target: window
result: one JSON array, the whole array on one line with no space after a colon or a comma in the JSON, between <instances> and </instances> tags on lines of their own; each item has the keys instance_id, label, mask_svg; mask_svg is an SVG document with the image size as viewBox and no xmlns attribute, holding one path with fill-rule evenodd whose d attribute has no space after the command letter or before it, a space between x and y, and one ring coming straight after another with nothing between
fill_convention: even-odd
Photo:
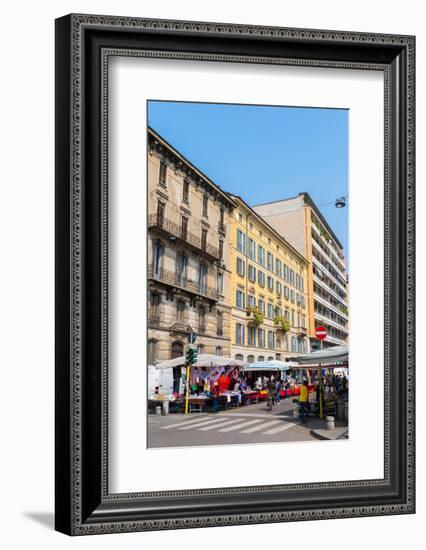
<instances>
[{"instance_id":1,"label":"window","mask_svg":"<svg viewBox=\"0 0 426 550\"><path fill-rule=\"evenodd\" d=\"M265 347L265 330L260 328L258 330L258 347L263 348Z\"/></svg>"},{"instance_id":2,"label":"window","mask_svg":"<svg viewBox=\"0 0 426 550\"><path fill-rule=\"evenodd\" d=\"M219 230L223 231L225 230L224 223L224 211L222 207L220 210L219 228Z\"/></svg>"},{"instance_id":3,"label":"window","mask_svg":"<svg viewBox=\"0 0 426 550\"><path fill-rule=\"evenodd\" d=\"M165 204L161 202L158 202L157 205L157 224L161 226L163 225L165 216Z\"/></svg>"},{"instance_id":4,"label":"window","mask_svg":"<svg viewBox=\"0 0 426 550\"><path fill-rule=\"evenodd\" d=\"M244 332L244 325L240 323L236 323L236 343L239 344L244 345L245 341Z\"/></svg>"},{"instance_id":5,"label":"window","mask_svg":"<svg viewBox=\"0 0 426 550\"><path fill-rule=\"evenodd\" d=\"M291 350L292 352L296 352L296 337L293 336L291 339Z\"/></svg>"},{"instance_id":6,"label":"window","mask_svg":"<svg viewBox=\"0 0 426 550\"><path fill-rule=\"evenodd\" d=\"M253 308L256 307L256 299L254 295L249 294L248 297L248 306Z\"/></svg>"},{"instance_id":7,"label":"window","mask_svg":"<svg viewBox=\"0 0 426 550\"><path fill-rule=\"evenodd\" d=\"M299 306L301 303L300 294L298 293L296 293L296 304Z\"/></svg>"},{"instance_id":8,"label":"window","mask_svg":"<svg viewBox=\"0 0 426 550\"><path fill-rule=\"evenodd\" d=\"M207 242L207 229L204 229L203 227L201 234L201 247L204 252L206 250Z\"/></svg>"},{"instance_id":9,"label":"window","mask_svg":"<svg viewBox=\"0 0 426 550\"><path fill-rule=\"evenodd\" d=\"M268 303L268 307L267 312L268 310L268 318L273 319L274 317L274 307L273 303Z\"/></svg>"},{"instance_id":10,"label":"window","mask_svg":"<svg viewBox=\"0 0 426 550\"><path fill-rule=\"evenodd\" d=\"M244 356L241 354L236 354L235 357L236 361L237 360L243 361L244 360Z\"/></svg>"},{"instance_id":11,"label":"window","mask_svg":"<svg viewBox=\"0 0 426 550\"><path fill-rule=\"evenodd\" d=\"M258 270L258 284L262 287L266 286L265 285L265 275L262 271Z\"/></svg>"},{"instance_id":12,"label":"window","mask_svg":"<svg viewBox=\"0 0 426 550\"><path fill-rule=\"evenodd\" d=\"M159 184L166 186L167 166L167 165L164 161L160 161L159 176Z\"/></svg>"},{"instance_id":13,"label":"window","mask_svg":"<svg viewBox=\"0 0 426 550\"><path fill-rule=\"evenodd\" d=\"M291 268L289 271L290 278L289 276L290 280L290 284L294 286L294 272Z\"/></svg>"},{"instance_id":14,"label":"window","mask_svg":"<svg viewBox=\"0 0 426 550\"><path fill-rule=\"evenodd\" d=\"M289 337L287 333L286 336L286 350L287 352L290 351L289 344Z\"/></svg>"},{"instance_id":15,"label":"window","mask_svg":"<svg viewBox=\"0 0 426 550\"><path fill-rule=\"evenodd\" d=\"M268 331L268 349L274 349L274 332L272 331Z\"/></svg>"},{"instance_id":16,"label":"window","mask_svg":"<svg viewBox=\"0 0 426 550\"><path fill-rule=\"evenodd\" d=\"M304 277L301 277L301 291L304 292Z\"/></svg>"},{"instance_id":17,"label":"window","mask_svg":"<svg viewBox=\"0 0 426 550\"><path fill-rule=\"evenodd\" d=\"M204 344L198 344L197 348L197 352L199 356L201 354L204 353Z\"/></svg>"},{"instance_id":18,"label":"window","mask_svg":"<svg viewBox=\"0 0 426 550\"><path fill-rule=\"evenodd\" d=\"M303 309L306 307L305 302L305 298L303 295L301 298L301 305Z\"/></svg>"},{"instance_id":19,"label":"window","mask_svg":"<svg viewBox=\"0 0 426 550\"><path fill-rule=\"evenodd\" d=\"M204 293L206 290L207 265L200 263L199 266L199 270L198 274L199 276L198 280L199 288L200 292Z\"/></svg>"},{"instance_id":20,"label":"window","mask_svg":"<svg viewBox=\"0 0 426 550\"><path fill-rule=\"evenodd\" d=\"M240 213L238 213L238 218L239 222L243 222L244 219L242 214Z\"/></svg>"},{"instance_id":21,"label":"window","mask_svg":"<svg viewBox=\"0 0 426 550\"><path fill-rule=\"evenodd\" d=\"M278 336L276 339L275 345L277 349L280 349L281 347L281 340Z\"/></svg>"},{"instance_id":22,"label":"window","mask_svg":"<svg viewBox=\"0 0 426 550\"><path fill-rule=\"evenodd\" d=\"M288 268L284 263L284 279L287 283L289 279L288 274Z\"/></svg>"},{"instance_id":23,"label":"window","mask_svg":"<svg viewBox=\"0 0 426 550\"><path fill-rule=\"evenodd\" d=\"M303 353L307 353L307 340L305 339L303 339Z\"/></svg>"},{"instance_id":24,"label":"window","mask_svg":"<svg viewBox=\"0 0 426 550\"><path fill-rule=\"evenodd\" d=\"M161 267L162 259L164 252L164 247L161 242L157 241L154 243L153 258L153 274L155 277L159 277L161 272Z\"/></svg>"},{"instance_id":25,"label":"window","mask_svg":"<svg viewBox=\"0 0 426 550\"><path fill-rule=\"evenodd\" d=\"M300 328L301 326L300 322L301 318L299 312L297 315L297 327Z\"/></svg>"},{"instance_id":26,"label":"window","mask_svg":"<svg viewBox=\"0 0 426 550\"><path fill-rule=\"evenodd\" d=\"M265 358L264 360L264 355L263 357L262 355L258 357L258 361L260 362L264 362Z\"/></svg>"},{"instance_id":27,"label":"window","mask_svg":"<svg viewBox=\"0 0 426 550\"><path fill-rule=\"evenodd\" d=\"M290 299L293 304L295 300L295 294L293 290L290 290Z\"/></svg>"},{"instance_id":28,"label":"window","mask_svg":"<svg viewBox=\"0 0 426 550\"><path fill-rule=\"evenodd\" d=\"M303 353L303 339L298 339L298 351L299 353Z\"/></svg>"},{"instance_id":29,"label":"window","mask_svg":"<svg viewBox=\"0 0 426 550\"><path fill-rule=\"evenodd\" d=\"M223 295L223 273L219 272L217 274L217 290L218 294Z\"/></svg>"},{"instance_id":30,"label":"window","mask_svg":"<svg viewBox=\"0 0 426 550\"><path fill-rule=\"evenodd\" d=\"M252 282L256 282L256 269L254 266L250 265L248 267L248 279Z\"/></svg>"},{"instance_id":31,"label":"window","mask_svg":"<svg viewBox=\"0 0 426 550\"><path fill-rule=\"evenodd\" d=\"M279 306L277 306L276 309L276 313L277 317L281 317L282 315L282 308Z\"/></svg>"},{"instance_id":32,"label":"window","mask_svg":"<svg viewBox=\"0 0 426 550\"><path fill-rule=\"evenodd\" d=\"M247 358L247 362L249 363L253 363L255 359L253 355L248 355Z\"/></svg>"},{"instance_id":33,"label":"window","mask_svg":"<svg viewBox=\"0 0 426 550\"><path fill-rule=\"evenodd\" d=\"M150 339L149 341L148 339L148 363L150 364L154 364L157 362L158 342L158 341L154 339Z\"/></svg>"},{"instance_id":34,"label":"window","mask_svg":"<svg viewBox=\"0 0 426 550\"><path fill-rule=\"evenodd\" d=\"M289 299L289 288L286 286L284 286L284 295L286 299Z\"/></svg>"},{"instance_id":35,"label":"window","mask_svg":"<svg viewBox=\"0 0 426 550\"><path fill-rule=\"evenodd\" d=\"M151 297L151 322L154 321L158 322L159 320L159 310L160 302L161 298L159 294L155 293L153 293Z\"/></svg>"},{"instance_id":36,"label":"window","mask_svg":"<svg viewBox=\"0 0 426 550\"><path fill-rule=\"evenodd\" d=\"M294 327L295 325L295 313L293 309L291 312L291 326Z\"/></svg>"},{"instance_id":37,"label":"window","mask_svg":"<svg viewBox=\"0 0 426 550\"><path fill-rule=\"evenodd\" d=\"M248 328L248 345L252 347L256 347L256 327L251 325L249 325Z\"/></svg>"},{"instance_id":38,"label":"window","mask_svg":"<svg viewBox=\"0 0 426 550\"><path fill-rule=\"evenodd\" d=\"M277 259L276 259L276 272L277 276L281 278L282 276L282 265L281 260Z\"/></svg>"},{"instance_id":39,"label":"window","mask_svg":"<svg viewBox=\"0 0 426 550\"><path fill-rule=\"evenodd\" d=\"M217 346L215 352L217 356L222 356L223 354L223 348L221 346Z\"/></svg>"},{"instance_id":40,"label":"window","mask_svg":"<svg viewBox=\"0 0 426 550\"><path fill-rule=\"evenodd\" d=\"M267 266L270 271L274 272L274 259L273 255L269 252L267 254Z\"/></svg>"},{"instance_id":41,"label":"window","mask_svg":"<svg viewBox=\"0 0 426 550\"><path fill-rule=\"evenodd\" d=\"M183 322L184 318L185 304L183 301L178 301L176 307L177 311L176 312L177 321L182 322Z\"/></svg>"},{"instance_id":42,"label":"window","mask_svg":"<svg viewBox=\"0 0 426 550\"><path fill-rule=\"evenodd\" d=\"M263 299L259 298L258 301L258 309L264 316L265 312L265 304Z\"/></svg>"},{"instance_id":43,"label":"window","mask_svg":"<svg viewBox=\"0 0 426 550\"><path fill-rule=\"evenodd\" d=\"M268 276L267 279L268 286L268 290L273 291L274 289L274 279L272 277Z\"/></svg>"},{"instance_id":44,"label":"window","mask_svg":"<svg viewBox=\"0 0 426 550\"><path fill-rule=\"evenodd\" d=\"M300 289L300 275L296 274L296 288L299 289Z\"/></svg>"},{"instance_id":45,"label":"window","mask_svg":"<svg viewBox=\"0 0 426 550\"><path fill-rule=\"evenodd\" d=\"M245 235L242 231L238 229L237 232L237 250L243 253L245 253Z\"/></svg>"},{"instance_id":46,"label":"window","mask_svg":"<svg viewBox=\"0 0 426 550\"><path fill-rule=\"evenodd\" d=\"M250 238L248 240L248 257L253 260L256 260L256 244L254 240Z\"/></svg>"},{"instance_id":47,"label":"window","mask_svg":"<svg viewBox=\"0 0 426 550\"><path fill-rule=\"evenodd\" d=\"M241 258L237 257L236 262L236 267L237 273L241 276L245 276L245 262Z\"/></svg>"},{"instance_id":48,"label":"window","mask_svg":"<svg viewBox=\"0 0 426 550\"><path fill-rule=\"evenodd\" d=\"M223 334L223 314L220 310L219 312L218 310L216 319L217 323L217 328L216 332L218 336L222 336Z\"/></svg>"},{"instance_id":49,"label":"window","mask_svg":"<svg viewBox=\"0 0 426 550\"><path fill-rule=\"evenodd\" d=\"M189 194L190 184L189 180L185 179L184 178L183 185L183 200L188 203L189 203Z\"/></svg>"},{"instance_id":50,"label":"window","mask_svg":"<svg viewBox=\"0 0 426 550\"><path fill-rule=\"evenodd\" d=\"M276 292L279 297L281 297L282 293L282 284L280 282L276 281Z\"/></svg>"},{"instance_id":51,"label":"window","mask_svg":"<svg viewBox=\"0 0 426 550\"><path fill-rule=\"evenodd\" d=\"M222 259L223 259L223 244L224 244L222 239L219 239L219 258Z\"/></svg>"},{"instance_id":52,"label":"window","mask_svg":"<svg viewBox=\"0 0 426 550\"><path fill-rule=\"evenodd\" d=\"M208 216L208 196L205 194L203 197L203 214L204 216Z\"/></svg>"},{"instance_id":53,"label":"window","mask_svg":"<svg viewBox=\"0 0 426 550\"><path fill-rule=\"evenodd\" d=\"M181 237L183 240L187 240L188 228L188 218L182 216L181 221Z\"/></svg>"},{"instance_id":54,"label":"window","mask_svg":"<svg viewBox=\"0 0 426 550\"><path fill-rule=\"evenodd\" d=\"M265 252L264 248L260 245L258 245L258 261L260 265L264 266L265 264Z\"/></svg>"},{"instance_id":55,"label":"window","mask_svg":"<svg viewBox=\"0 0 426 550\"><path fill-rule=\"evenodd\" d=\"M288 309L286 309L285 312L285 316L286 320L290 321L290 313Z\"/></svg>"},{"instance_id":56,"label":"window","mask_svg":"<svg viewBox=\"0 0 426 550\"><path fill-rule=\"evenodd\" d=\"M245 296L244 292L238 289L236 291L236 306L239 308L244 309L245 307Z\"/></svg>"},{"instance_id":57,"label":"window","mask_svg":"<svg viewBox=\"0 0 426 550\"><path fill-rule=\"evenodd\" d=\"M302 328L306 328L306 316L304 315L302 315Z\"/></svg>"},{"instance_id":58,"label":"window","mask_svg":"<svg viewBox=\"0 0 426 550\"><path fill-rule=\"evenodd\" d=\"M184 354L184 348L183 343L179 341L176 341L171 343L171 359L172 359L183 356Z\"/></svg>"},{"instance_id":59,"label":"window","mask_svg":"<svg viewBox=\"0 0 426 550\"><path fill-rule=\"evenodd\" d=\"M276 353L276 360L280 361L281 359L281 353Z\"/></svg>"},{"instance_id":60,"label":"window","mask_svg":"<svg viewBox=\"0 0 426 550\"><path fill-rule=\"evenodd\" d=\"M198 311L199 315L198 330L199 332L204 333L206 328L205 325L205 308L202 306L201 306Z\"/></svg>"},{"instance_id":61,"label":"window","mask_svg":"<svg viewBox=\"0 0 426 550\"><path fill-rule=\"evenodd\" d=\"M182 252L178 252L176 261L177 279L178 286L185 286L186 272L187 259L186 257Z\"/></svg>"}]
</instances>

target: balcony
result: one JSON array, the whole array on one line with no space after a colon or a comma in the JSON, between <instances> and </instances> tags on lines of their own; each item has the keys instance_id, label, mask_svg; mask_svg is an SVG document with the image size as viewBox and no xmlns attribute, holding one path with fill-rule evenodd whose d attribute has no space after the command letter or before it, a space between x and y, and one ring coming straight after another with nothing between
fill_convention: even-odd
<instances>
[{"instance_id":1,"label":"balcony","mask_svg":"<svg viewBox=\"0 0 426 550\"><path fill-rule=\"evenodd\" d=\"M208 257L213 261L220 259L219 248L206 243L202 238L197 236L192 233L184 226L157 214L152 214L148 216L148 229L154 229L167 236L172 240L178 240L184 243L196 251Z\"/></svg>"},{"instance_id":2,"label":"balcony","mask_svg":"<svg viewBox=\"0 0 426 550\"><path fill-rule=\"evenodd\" d=\"M201 285L196 282L186 278L175 272L161 268L159 270L155 271L152 265L148 269L148 280L155 280L167 286L184 290L195 295L205 297L214 301L219 301L219 294L215 288L205 285Z\"/></svg>"}]
</instances>

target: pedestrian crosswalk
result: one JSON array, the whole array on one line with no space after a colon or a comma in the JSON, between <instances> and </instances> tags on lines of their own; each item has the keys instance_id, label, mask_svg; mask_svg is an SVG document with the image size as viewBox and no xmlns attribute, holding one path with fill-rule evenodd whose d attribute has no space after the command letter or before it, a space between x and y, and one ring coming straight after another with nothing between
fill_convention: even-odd
<instances>
[{"instance_id":1,"label":"pedestrian crosswalk","mask_svg":"<svg viewBox=\"0 0 426 550\"><path fill-rule=\"evenodd\" d=\"M235 414L229 415L212 416L213 415L201 415L196 418L190 417L179 418L179 421L160 427L164 430L175 430L179 431L192 430L197 430L205 432L210 431L215 431L223 433L236 433L248 435L255 433L258 435L274 435L292 428L297 424L289 418L280 418L268 415L258 414L243 414L239 415Z\"/></svg>"}]
</instances>

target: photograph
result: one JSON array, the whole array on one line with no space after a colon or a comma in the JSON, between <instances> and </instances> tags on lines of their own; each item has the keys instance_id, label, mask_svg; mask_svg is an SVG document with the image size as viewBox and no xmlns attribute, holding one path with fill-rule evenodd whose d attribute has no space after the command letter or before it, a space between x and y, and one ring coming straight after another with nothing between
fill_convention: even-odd
<instances>
[{"instance_id":1,"label":"photograph","mask_svg":"<svg viewBox=\"0 0 426 550\"><path fill-rule=\"evenodd\" d=\"M146 349L147 403L147 448L303 442L349 440L349 227L350 204L348 159L349 109L151 100L147 101L147 320Z\"/></svg>"}]
</instances>

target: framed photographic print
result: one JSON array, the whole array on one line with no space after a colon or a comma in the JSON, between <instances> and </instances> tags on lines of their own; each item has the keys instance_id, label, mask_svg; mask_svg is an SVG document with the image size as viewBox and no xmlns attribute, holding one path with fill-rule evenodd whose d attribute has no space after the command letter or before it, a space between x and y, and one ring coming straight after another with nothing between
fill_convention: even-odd
<instances>
[{"instance_id":1,"label":"framed photographic print","mask_svg":"<svg viewBox=\"0 0 426 550\"><path fill-rule=\"evenodd\" d=\"M72 14L56 20L56 530L73 535L414 513L414 224L415 38L405 36Z\"/></svg>"}]
</instances>

